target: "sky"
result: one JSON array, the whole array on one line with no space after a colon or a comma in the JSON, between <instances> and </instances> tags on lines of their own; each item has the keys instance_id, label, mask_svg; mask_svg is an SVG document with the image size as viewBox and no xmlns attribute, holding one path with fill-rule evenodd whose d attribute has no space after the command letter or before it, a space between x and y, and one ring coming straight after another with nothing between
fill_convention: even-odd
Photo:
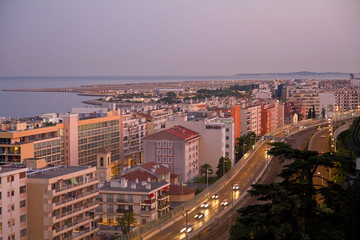
<instances>
[{"instance_id":1,"label":"sky","mask_svg":"<svg viewBox=\"0 0 360 240\"><path fill-rule=\"evenodd\" d=\"M191 0L55 0L51 1L47 0L0 0L0 76L154 76L231 75L239 73L263 73L305 71L324 72L328 71L351 72L360 72L360 0Z\"/></svg>"}]
</instances>

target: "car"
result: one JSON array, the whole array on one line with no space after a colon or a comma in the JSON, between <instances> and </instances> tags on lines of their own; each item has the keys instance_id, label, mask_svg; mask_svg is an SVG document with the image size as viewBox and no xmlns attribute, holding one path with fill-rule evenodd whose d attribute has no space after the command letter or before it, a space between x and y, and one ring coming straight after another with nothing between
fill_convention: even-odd
<instances>
[{"instance_id":1,"label":"car","mask_svg":"<svg viewBox=\"0 0 360 240\"><path fill-rule=\"evenodd\" d=\"M204 213L203 212L199 212L193 217L196 219L200 219L204 217Z\"/></svg>"},{"instance_id":2,"label":"car","mask_svg":"<svg viewBox=\"0 0 360 240\"><path fill-rule=\"evenodd\" d=\"M206 208L210 207L210 202L204 202L201 206L201 208Z\"/></svg>"},{"instance_id":3,"label":"car","mask_svg":"<svg viewBox=\"0 0 360 240\"><path fill-rule=\"evenodd\" d=\"M221 203L220 205L223 206L227 206L229 204L229 200L228 199L224 199Z\"/></svg>"},{"instance_id":4,"label":"car","mask_svg":"<svg viewBox=\"0 0 360 240\"><path fill-rule=\"evenodd\" d=\"M321 135L321 138L325 138L325 136L323 135Z\"/></svg>"},{"instance_id":5,"label":"car","mask_svg":"<svg viewBox=\"0 0 360 240\"><path fill-rule=\"evenodd\" d=\"M219 193L214 194L211 198L211 199L215 200L219 198Z\"/></svg>"},{"instance_id":6,"label":"car","mask_svg":"<svg viewBox=\"0 0 360 240\"><path fill-rule=\"evenodd\" d=\"M187 233L191 232L193 227L193 224L189 223L188 225L183 227L180 231L180 233L185 233L183 232Z\"/></svg>"},{"instance_id":7,"label":"car","mask_svg":"<svg viewBox=\"0 0 360 240\"><path fill-rule=\"evenodd\" d=\"M234 184L233 186L233 190L236 191L240 190L239 189L239 184Z\"/></svg>"}]
</instances>

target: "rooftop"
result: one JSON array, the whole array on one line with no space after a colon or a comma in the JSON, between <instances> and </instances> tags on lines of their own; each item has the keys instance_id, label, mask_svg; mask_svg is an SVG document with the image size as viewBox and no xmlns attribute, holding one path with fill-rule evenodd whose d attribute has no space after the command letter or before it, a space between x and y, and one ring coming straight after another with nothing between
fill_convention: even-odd
<instances>
[{"instance_id":1,"label":"rooftop","mask_svg":"<svg viewBox=\"0 0 360 240\"><path fill-rule=\"evenodd\" d=\"M188 141L196 138L200 136L197 132L191 130L186 128L179 125L177 126L172 127L174 128L167 129L143 138L143 142L145 140L163 140L182 141Z\"/></svg>"},{"instance_id":2,"label":"rooftop","mask_svg":"<svg viewBox=\"0 0 360 240\"><path fill-rule=\"evenodd\" d=\"M15 166L1 166L0 169L0 174L2 174L9 173L14 171L21 170L27 171L27 168L23 166L13 167Z\"/></svg>"},{"instance_id":3,"label":"rooftop","mask_svg":"<svg viewBox=\"0 0 360 240\"><path fill-rule=\"evenodd\" d=\"M147 162L149 163L144 163L140 165L139 166L144 168L150 171L152 171L152 169L156 169L155 170L156 175L159 175L170 172L170 169L169 168L164 166L160 164L156 164L155 162Z\"/></svg>"},{"instance_id":4,"label":"rooftop","mask_svg":"<svg viewBox=\"0 0 360 240\"><path fill-rule=\"evenodd\" d=\"M111 187L110 182L105 182L103 186L99 189L102 191L107 191L105 190L112 191L116 191L123 192L121 191L128 192L145 192L143 193L151 192L157 189L162 188L166 188L170 184L166 182L148 182L145 184L144 184L140 181L137 183L136 183L132 181L128 181L128 182L127 186L123 188L119 186L120 187ZM146 188L147 183L148 184L150 184L151 188L149 189ZM133 184L136 184L136 188L131 188L132 183Z\"/></svg>"},{"instance_id":5,"label":"rooftop","mask_svg":"<svg viewBox=\"0 0 360 240\"><path fill-rule=\"evenodd\" d=\"M65 175L74 173L88 169L93 167L72 166L60 165L60 166L41 168L43 169L29 170L26 177L30 178L45 179L49 179L62 176Z\"/></svg>"}]
</instances>

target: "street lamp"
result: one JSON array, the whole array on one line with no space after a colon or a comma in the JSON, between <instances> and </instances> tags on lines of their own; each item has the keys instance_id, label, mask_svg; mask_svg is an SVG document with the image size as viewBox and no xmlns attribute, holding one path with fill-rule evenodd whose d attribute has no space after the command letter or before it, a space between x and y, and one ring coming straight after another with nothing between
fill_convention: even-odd
<instances>
[{"instance_id":1,"label":"street lamp","mask_svg":"<svg viewBox=\"0 0 360 240\"><path fill-rule=\"evenodd\" d=\"M207 189L208 187L208 174L211 173L211 170L207 168L206 171L206 177Z\"/></svg>"},{"instance_id":2,"label":"street lamp","mask_svg":"<svg viewBox=\"0 0 360 240\"><path fill-rule=\"evenodd\" d=\"M247 145L244 141L243 146L243 153L242 151L243 157L245 155L245 151L244 146Z\"/></svg>"}]
</instances>

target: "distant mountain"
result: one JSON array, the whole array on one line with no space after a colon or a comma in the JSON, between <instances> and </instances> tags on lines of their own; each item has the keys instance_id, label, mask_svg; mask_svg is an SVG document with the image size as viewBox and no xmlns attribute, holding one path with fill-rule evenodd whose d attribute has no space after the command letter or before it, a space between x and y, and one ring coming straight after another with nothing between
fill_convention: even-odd
<instances>
[{"instance_id":1,"label":"distant mountain","mask_svg":"<svg viewBox=\"0 0 360 240\"><path fill-rule=\"evenodd\" d=\"M336 72L318 72L300 71L300 72L278 73L254 73L236 74L233 76L241 78L260 79L271 79L278 78L283 79L306 78L327 79L349 79L350 77L350 73Z\"/></svg>"}]
</instances>

